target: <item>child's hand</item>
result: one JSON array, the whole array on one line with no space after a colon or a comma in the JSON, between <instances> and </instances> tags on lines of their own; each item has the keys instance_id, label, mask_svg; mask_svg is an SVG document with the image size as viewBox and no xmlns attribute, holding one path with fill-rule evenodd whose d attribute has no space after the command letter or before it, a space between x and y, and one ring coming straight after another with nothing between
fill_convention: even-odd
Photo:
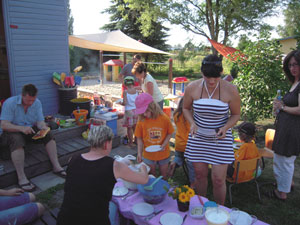
<instances>
[{"instance_id":1,"label":"child's hand","mask_svg":"<svg viewBox=\"0 0 300 225\"><path fill-rule=\"evenodd\" d=\"M142 158L141 154L138 154L137 157L137 162L140 163L142 162Z\"/></svg>"}]
</instances>

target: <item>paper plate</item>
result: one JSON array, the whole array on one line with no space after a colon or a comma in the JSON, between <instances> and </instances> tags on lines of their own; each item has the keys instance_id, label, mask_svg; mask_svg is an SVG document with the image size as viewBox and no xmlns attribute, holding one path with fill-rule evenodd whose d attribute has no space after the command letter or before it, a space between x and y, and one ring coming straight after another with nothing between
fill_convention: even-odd
<instances>
[{"instance_id":1,"label":"paper plate","mask_svg":"<svg viewBox=\"0 0 300 225\"><path fill-rule=\"evenodd\" d=\"M236 224L251 225L253 222L253 218L247 213L243 211L231 211L230 213L230 217L229 222L232 224Z\"/></svg>"},{"instance_id":2,"label":"paper plate","mask_svg":"<svg viewBox=\"0 0 300 225\"><path fill-rule=\"evenodd\" d=\"M156 152L161 150L161 146L159 145L150 145L152 146L147 146L149 147L145 148L145 151L150 152Z\"/></svg>"},{"instance_id":3,"label":"paper plate","mask_svg":"<svg viewBox=\"0 0 300 225\"><path fill-rule=\"evenodd\" d=\"M132 209L133 213L139 216L147 216L153 213L154 211L154 210L153 206L147 203L143 202L139 203L138 203L134 205Z\"/></svg>"},{"instance_id":4,"label":"paper plate","mask_svg":"<svg viewBox=\"0 0 300 225\"><path fill-rule=\"evenodd\" d=\"M115 196L123 196L127 194L128 193L128 189L125 187L115 187L113 190L113 191L112 195Z\"/></svg>"},{"instance_id":5,"label":"paper plate","mask_svg":"<svg viewBox=\"0 0 300 225\"><path fill-rule=\"evenodd\" d=\"M179 214L172 212L167 213L163 214L160 218L160 223L163 225L181 225L183 223L183 219Z\"/></svg>"}]
</instances>

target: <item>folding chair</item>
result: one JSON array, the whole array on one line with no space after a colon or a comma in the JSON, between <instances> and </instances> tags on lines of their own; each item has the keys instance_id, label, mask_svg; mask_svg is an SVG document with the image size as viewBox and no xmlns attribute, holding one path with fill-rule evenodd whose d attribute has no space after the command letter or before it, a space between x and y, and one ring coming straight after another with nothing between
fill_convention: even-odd
<instances>
[{"instance_id":1,"label":"folding chair","mask_svg":"<svg viewBox=\"0 0 300 225\"><path fill-rule=\"evenodd\" d=\"M258 149L262 160L262 169L266 168L265 167L264 157L265 158L272 158L274 157L274 153L272 149L273 142L275 134L275 130L273 129L267 129L265 133L265 147L262 149Z\"/></svg>"},{"instance_id":2,"label":"folding chair","mask_svg":"<svg viewBox=\"0 0 300 225\"><path fill-rule=\"evenodd\" d=\"M234 163L236 172L236 176L235 179L227 177L226 181L230 183L228 189L229 193L230 203L232 206L232 194L231 190L232 186L237 184L242 183L253 181L256 183L256 186L258 194L259 201L261 202L261 199L259 187L260 187L258 181L257 183L257 178L259 163L261 157L256 157L256 158L248 160L236 160ZM240 172L245 172L250 170L255 170L255 176L249 179L241 181L239 180L239 176Z\"/></svg>"}]
</instances>

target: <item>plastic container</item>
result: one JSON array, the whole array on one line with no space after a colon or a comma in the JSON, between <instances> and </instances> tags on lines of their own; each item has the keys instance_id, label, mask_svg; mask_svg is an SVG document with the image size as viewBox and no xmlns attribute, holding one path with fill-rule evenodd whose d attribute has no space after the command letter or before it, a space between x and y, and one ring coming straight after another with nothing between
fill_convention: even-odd
<instances>
[{"instance_id":1,"label":"plastic container","mask_svg":"<svg viewBox=\"0 0 300 225\"><path fill-rule=\"evenodd\" d=\"M82 109L88 110L87 119L91 118L90 117L90 113L91 107L90 108L91 103L91 99L85 98L77 98L70 100L72 109L72 111L79 108Z\"/></svg>"},{"instance_id":2,"label":"plastic container","mask_svg":"<svg viewBox=\"0 0 300 225\"><path fill-rule=\"evenodd\" d=\"M63 115L70 116L73 110L77 108L73 108L72 103L69 101L75 98L77 98L77 88L60 88L58 89L59 97L59 113Z\"/></svg>"},{"instance_id":3,"label":"plastic container","mask_svg":"<svg viewBox=\"0 0 300 225\"><path fill-rule=\"evenodd\" d=\"M106 121L106 125L111 128L115 136L117 136L117 121L118 117L116 113L111 112L105 113L102 114L97 112L96 114L95 112L94 118L96 118Z\"/></svg>"},{"instance_id":4,"label":"plastic container","mask_svg":"<svg viewBox=\"0 0 300 225\"><path fill-rule=\"evenodd\" d=\"M162 202L167 194L167 192L164 188L169 189L170 187L167 181L161 179L155 184L152 191L145 190L143 186L147 186L153 183L156 178L149 178L148 183L143 185L139 184L137 186L138 190L142 195L145 202L152 204L158 204Z\"/></svg>"},{"instance_id":5,"label":"plastic container","mask_svg":"<svg viewBox=\"0 0 300 225\"><path fill-rule=\"evenodd\" d=\"M84 109L80 109L78 110L74 110L73 113L75 117L76 123L76 124L80 126L81 125L85 125L86 123L87 116L88 112L89 111Z\"/></svg>"},{"instance_id":6,"label":"plastic container","mask_svg":"<svg viewBox=\"0 0 300 225\"><path fill-rule=\"evenodd\" d=\"M170 106L164 106L163 109L164 113L167 114L170 119L171 119L172 115L172 111Z\"/></svg>"},{"instance_id":7,"label":"plastic container","mask_svg":"<svg viewBox=\"0 0 300 225\"><path fill-rule=\"evenodd\" d=\"M205 218L208 225L227 225L230 218L230 214L224 209L216 207L208 209L207 209L205 213Z\"/></svg>"},{"instance_id":8,"label":"plastic container","mask_svg":"<svg viewBox=\"0 0 300 225\"><path fill-rule=\"evenodd\" d=\"M204 217L205 211L204 207L201 205L197 205L193 206L192 207L190 206L189 210L189 214L192 218L197 219L202 219Z\"/></svg>"}]
</instances>

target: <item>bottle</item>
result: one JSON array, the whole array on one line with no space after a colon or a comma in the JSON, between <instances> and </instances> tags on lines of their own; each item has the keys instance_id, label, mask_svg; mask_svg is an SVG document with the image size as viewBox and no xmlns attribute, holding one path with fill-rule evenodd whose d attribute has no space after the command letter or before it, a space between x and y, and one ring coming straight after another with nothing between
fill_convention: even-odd
<instances>
[{"instance_id":1,"label":"bottle","mask_svg":"<svg viewBox=\"0 0 300 225\"><path fill-rule=\"evenodd\" d=\"M100 97L97 92L94 92L93 98L94 100L94 104L97 106L101 105L100 104Z\"/></svg>"},{"instance_id":2,"label":"bottle","mask_svg":"<svg viewBox=\"0 0 300 225\"><path fill-rule=\"evenodd\" d=\"M275 98L280 101L281 101L282 97L281 96L281 90L277 90L277 93ZM278 116L276 115L278 114L280 110L278 108L277 110L273 112L274 116Z\"/></svg>"}]
</instances>

